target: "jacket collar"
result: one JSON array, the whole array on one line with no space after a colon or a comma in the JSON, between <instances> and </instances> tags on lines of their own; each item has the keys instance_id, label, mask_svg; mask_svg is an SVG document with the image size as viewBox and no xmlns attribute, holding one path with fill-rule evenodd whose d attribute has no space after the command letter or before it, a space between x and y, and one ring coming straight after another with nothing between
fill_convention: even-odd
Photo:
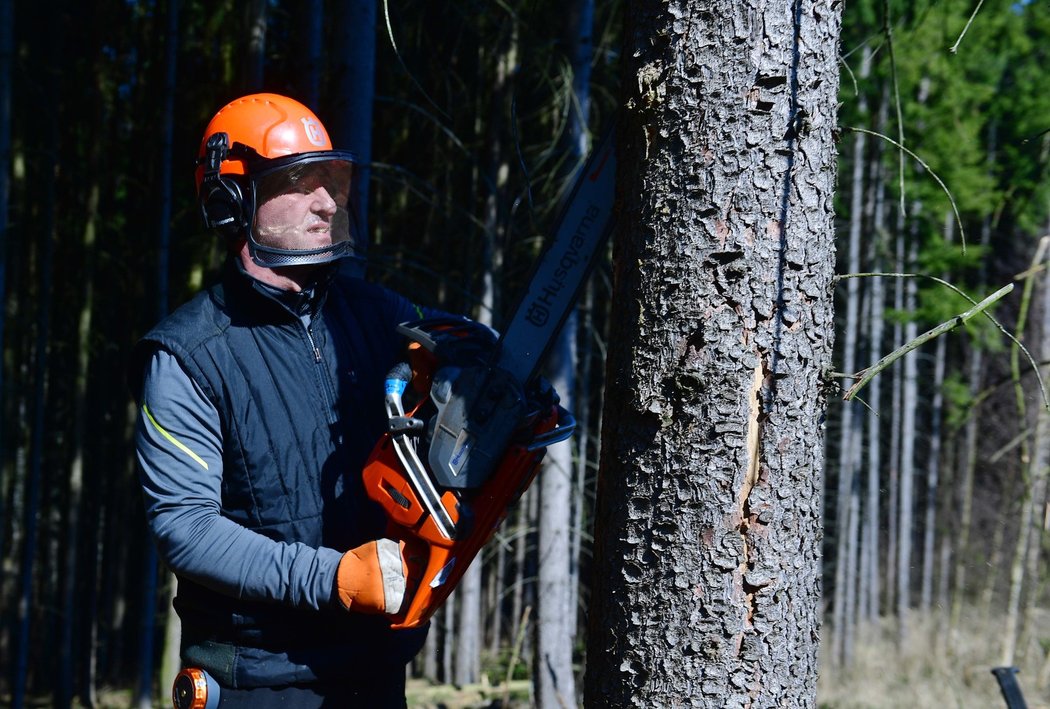
<instances>
[{"instance_id":1,"label":"jacket collar","mask_svg":"<svg viewBox=\"0 0 1050 709\"><path fill-rule=\"evenodd\" d=\"M244 265L234 256L227 262L217 294L218 301L234 310L242 318L254 321L268 321L286 315L299 319L304 317L313 318L322 308L337 270L335 264L319 269L317 278L306 288L298 292L280 289L255 279L245 271Z\"/></svg>"}]
</instances>

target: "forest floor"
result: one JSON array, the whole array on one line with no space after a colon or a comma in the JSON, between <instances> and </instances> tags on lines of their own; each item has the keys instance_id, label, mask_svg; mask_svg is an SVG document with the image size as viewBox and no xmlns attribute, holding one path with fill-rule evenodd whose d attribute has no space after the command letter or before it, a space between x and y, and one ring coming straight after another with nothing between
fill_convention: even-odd
<instances>
[{"instance_id":1,"label":"forest floor","mask_svg":"<svg viewBox=\"0 0 1050 709\"><path fill-rule=\"evenodd\" d=\"M947 623L943 614L923 618L914 611L904 648L897 647L896 626L889 618L878 626L858 628L852 665L847 668L831 667L828 662L831 634L829 625L824 626L821 670L818 685L818 709L942 709L1001 709L1006 706L991 670L1002 665L1002 636L1005 618L983 618L979 611L966 611L954 638L945 638ZM409 709L481 709L504 706L508 709L527 709L532 705L530 680L517 678L507 685L486 682L469 686L435 685L420 679L409 680L406 693ZM1029 709L1050 709L1050 610L1040 610L1030 628L1026 627L1013 664L1020 669L1017 679ZM102 691L100 707L124 709L130 705L130 691ZM43 697L39 703L29 702L31 708L51 705Z\"/></svg>"},{"instance_id":2,"label":"forest floor","mask_svg":"<svg viewBox=\"0 0 1050 709\"><path fill-rule=\"evenodd\" d=\"M945 638L947 622L942 614L922 619L914 612L904 648L897 646L895 624L888 620L879 626L859 629L852 666L844 669L829 667L824 660L818 684L818 706L822 709L897 709L904 706L914 709L953 707L960 709L994 709L1007 706L991 670L1002 665L1004 618L981 619L979 612L964 613L959 630L952 639ZM1013 664L1020 669L1017 679L1029 709L1050 709L1050 611L1039 611L1032 628L1026 628ZM827 656L830 629L825 625L822 659Z\"/></svg>"}]
</instances>

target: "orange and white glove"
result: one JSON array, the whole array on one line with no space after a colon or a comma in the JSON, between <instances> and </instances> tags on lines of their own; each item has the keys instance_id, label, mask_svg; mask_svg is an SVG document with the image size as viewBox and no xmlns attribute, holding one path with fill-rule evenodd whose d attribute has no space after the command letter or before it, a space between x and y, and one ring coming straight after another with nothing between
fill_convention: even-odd
<instances>
[{"instance_id":1,"label":"orange and white glove","mask_svg":"<svg viewBox=\"0 0 1050 709\"><path fill-rule=\"evenodd\" d=\"M396 615L406 600L407 590L408 569L404 554L405 543L387 539L380 539L354 548L344 554L338 566L336 584L339 600L345 609L362 613Z\"/></svg>"}]
</instances>

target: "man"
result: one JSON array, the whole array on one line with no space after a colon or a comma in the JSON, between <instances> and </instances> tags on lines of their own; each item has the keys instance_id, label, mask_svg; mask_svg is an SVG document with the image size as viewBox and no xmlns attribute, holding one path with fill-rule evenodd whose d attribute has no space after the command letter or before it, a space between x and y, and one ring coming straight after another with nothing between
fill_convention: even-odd
<instances>
[{"instance_id":1,"label":"man","mask_svg":"<svg viewBox=\"0 0 1050 709\"><path fill-rule=\"evenodd\" d=\"M398 543L383 538L385 515L364 496L359 472L384 428L383 379L404 350L395 325L425 315L418 307L382 288L338 274L336 262L353 251L351 196L356 169L351 155L333 149L323 125L308 108L282 95L256 94L229 103L209 122L201 146L196 179L203 221L229 241L231 257L219 284L201 293L156 326L136 347L142 377L136 440L149 527L162 557L179 579L175 607L182 621L183 665L204 669L220 684L221 707L404 706L404 667L422 646L426 630L390 631L388 615L396 613L406 596L406 566Z\"/></svg>"}]
</instances>

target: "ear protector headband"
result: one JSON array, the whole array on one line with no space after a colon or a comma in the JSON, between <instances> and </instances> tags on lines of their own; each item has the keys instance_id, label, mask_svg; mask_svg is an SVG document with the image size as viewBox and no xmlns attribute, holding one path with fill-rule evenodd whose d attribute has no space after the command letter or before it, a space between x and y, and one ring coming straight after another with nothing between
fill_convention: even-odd
<instances>
[{"instance_id":1,"label":"ear protector headband","mask_svg":"<svg viewBox=\"0 0 1050 709\"><path fill-rule=\"evenodd\" d=\"M235 144L232 150L226 132L219 132L209 137L206 143L204 157L199 160L205 166L199 196L199 206L203 220L207 228L213 229L226 236L236 236L249 226L252 209L250 205L245 204L244 193L240 182L234 178L221 175L220 170L221 164L231 153L235 154L246 152L240 144Z\"/></svg>"}]
</instances>

